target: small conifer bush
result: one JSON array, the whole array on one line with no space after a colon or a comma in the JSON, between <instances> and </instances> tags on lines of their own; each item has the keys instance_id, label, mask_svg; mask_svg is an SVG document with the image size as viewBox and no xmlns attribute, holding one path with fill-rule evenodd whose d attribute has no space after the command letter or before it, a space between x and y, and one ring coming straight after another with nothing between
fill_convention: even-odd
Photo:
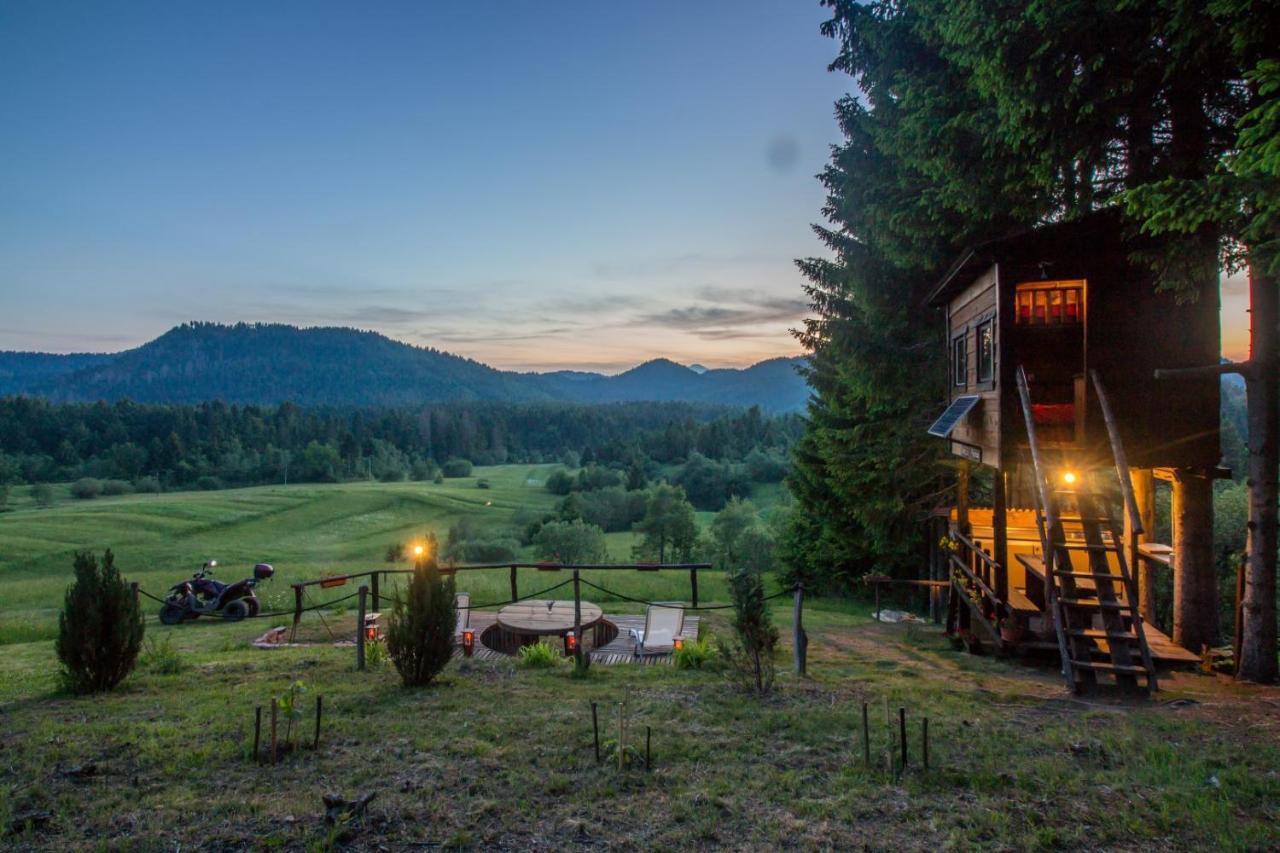
<instances>
[{"instance_id":1,"label":"small conifer bush","mask_svg":"<svg viewBox=\"0 0 1280 853\"><path fill-rule=\"evenodd\" d=\"M60 616L56 650L63 667L61 675L65 687L72 693L86 694L112 690L133 670L142 646L144 631L143 617L129 586L116 569L112 552L108 549L104 554L101 565L93 554L86 552L77 553L74 562L75 579L66 591L63 610Z\"/></svg>"},{"instance_id":2,"label":"small conifer bush","mask_svg":"<svg viewBox=\"0 0 1280 853\"><path fill-rule=\"evenodd\" d=\"M733 624L735 636L733 641L722 645L718 650L729 665L731 672L745 689L760 695L767 694L772 688L775 676L774 652L779 638L777 627L773 625L764 589L763 578L758 571L740 569L729 576L735 614Z\"/></svg>"},{"instance_id":3,"label":"small conifer bush","mask_svg":"<svg viewBox=\"0 0 1280 853\"><path fill-rule=\"evenodd\" d=\"M428 544L428 556L419 559L404 596L396 599L386 636L386 648L406 687L427 685L442 671L451 658L457 619L453 576L442 577L435 555L437 547L433 537Z\"/></svg>"}]
</instances>

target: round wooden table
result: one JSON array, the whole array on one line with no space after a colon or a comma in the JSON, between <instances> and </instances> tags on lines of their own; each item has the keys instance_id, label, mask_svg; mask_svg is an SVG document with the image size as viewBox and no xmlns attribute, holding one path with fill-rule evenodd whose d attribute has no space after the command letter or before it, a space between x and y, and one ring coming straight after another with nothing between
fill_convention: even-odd
<instances>
[{"instance_id":1,"label":"round wooden table","mask_svg":"<svg viewBox=\"0 0 1280 853\"><path fill-rule=\"evenodd\" d=\"M574 602L570 600L554 600L532 599L508 605L500 609L497 615L497 622L500 627L517 634L533 636L562 635L572 632L574 627ZM599 622L603 616L602 608L583 600L580 604L580 624L583 631Z\"/></svg>"}]
</instances>

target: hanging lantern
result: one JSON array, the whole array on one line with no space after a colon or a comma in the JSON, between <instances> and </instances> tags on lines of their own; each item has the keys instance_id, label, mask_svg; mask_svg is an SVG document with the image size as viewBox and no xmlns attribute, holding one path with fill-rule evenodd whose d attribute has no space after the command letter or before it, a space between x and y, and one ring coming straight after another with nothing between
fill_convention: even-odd
<instances>
[{"instance_id":1,"label":"hanging lantern","mask_svg":"<svg viewBox=\"0 0 1280 853\"><path fill-rule=\"evenodd\" d=\"M462 632L462 644L465 657L472 657L474 645L475 634L473 630L467 629Z\"/></svg>"},{"instance_id":2,"label":"hanging lantern","mask_svg":"<svg viewBox=\"0 0 1280 853\"><path fill-rule=\"evenodd\" d=\"M678 651L682 649L684 644L682 638L676 637L673 641L673 650Z\"/></svg>"},{"instance_id":3,"label":"hanging lantern","mask_svg":"<svg viewBox=\"0 0 1280 853\"><path fill-rule=\"evenodd\" d=\"M571 656L575 654L578 647L578 639L575 633L571 632L565 635L565 648L566 656Z\"/></svg>"}]
</instances>

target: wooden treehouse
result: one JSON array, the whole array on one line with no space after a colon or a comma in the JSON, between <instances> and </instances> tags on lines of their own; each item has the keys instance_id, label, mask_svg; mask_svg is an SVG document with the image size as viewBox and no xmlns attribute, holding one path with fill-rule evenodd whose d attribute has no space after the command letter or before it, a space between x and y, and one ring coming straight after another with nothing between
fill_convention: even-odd
<instances>
[{"instance_id":1,"label":"wooden treehouse","mask_svg":"<svg viewBox=\"0 0 1280 853\"><path fill-rule=\"evenodd\" d=\"M1218 380L1159 380L1155 370L1209 364L1220 357L1220 337L1217 289L1190 303L1157 291L1151 274L1131 261L1118 218L1104 212L1073 223L1052 225L975 247L959 258L930 295L930 305L946 310L950 404L930 429L960 459L957 503L934 529L934 566L945 568L952 582L947 630L974 646L989 644L1002 652L1042 651L1060 656L1066 680L1074 691L1088 690L1102 675L1125 688L1155 688L1157 665L1194 662L1215 633L1211 485L1220 470ZM1165 547L1150 540L1154 522L1154 477L1173 483L1173 542ZM1153 625L1152 573L1173 571L1173 638ZM990 505L970 506L971 488L980 478ZM974 465L989 468L990 478L972 476Z\"/></svg>"}]
</instances>

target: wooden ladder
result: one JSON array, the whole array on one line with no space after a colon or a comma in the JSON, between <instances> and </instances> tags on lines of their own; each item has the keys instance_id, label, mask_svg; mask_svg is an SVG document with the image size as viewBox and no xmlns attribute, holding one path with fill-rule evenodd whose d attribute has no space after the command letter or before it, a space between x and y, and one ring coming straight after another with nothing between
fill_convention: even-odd
<instances>
[{"instance_id":1,"label":"wooden ladder","mask_svg":"<svg viewBox=\"0 0 1280 853\"><path fill-rule=\"evenodd\" d=\"M1074 693L1086 692L1097 684L1099 675L1110 675L1121 689L1156 691L1157 680L1118 526L1081 471L1075 482L1056 489L1051 483L1045 455L1038 442L1026 375L1020 366L1017 372L1018 391L1025 420L1035 479L1037 522L1041 537L1047 583L1048 608L1055 627L1065 681ZM1116 471L1135 530L1142 531L1125 456L1105 390L1095 370L1091 374L1108 431ZM1068 539L1059 509L1063 502L1075 502L1084 538ZM1072 563L1072 553L1087 554L1087 569L1078 571Z\"/></svg>"}]
</instances>

